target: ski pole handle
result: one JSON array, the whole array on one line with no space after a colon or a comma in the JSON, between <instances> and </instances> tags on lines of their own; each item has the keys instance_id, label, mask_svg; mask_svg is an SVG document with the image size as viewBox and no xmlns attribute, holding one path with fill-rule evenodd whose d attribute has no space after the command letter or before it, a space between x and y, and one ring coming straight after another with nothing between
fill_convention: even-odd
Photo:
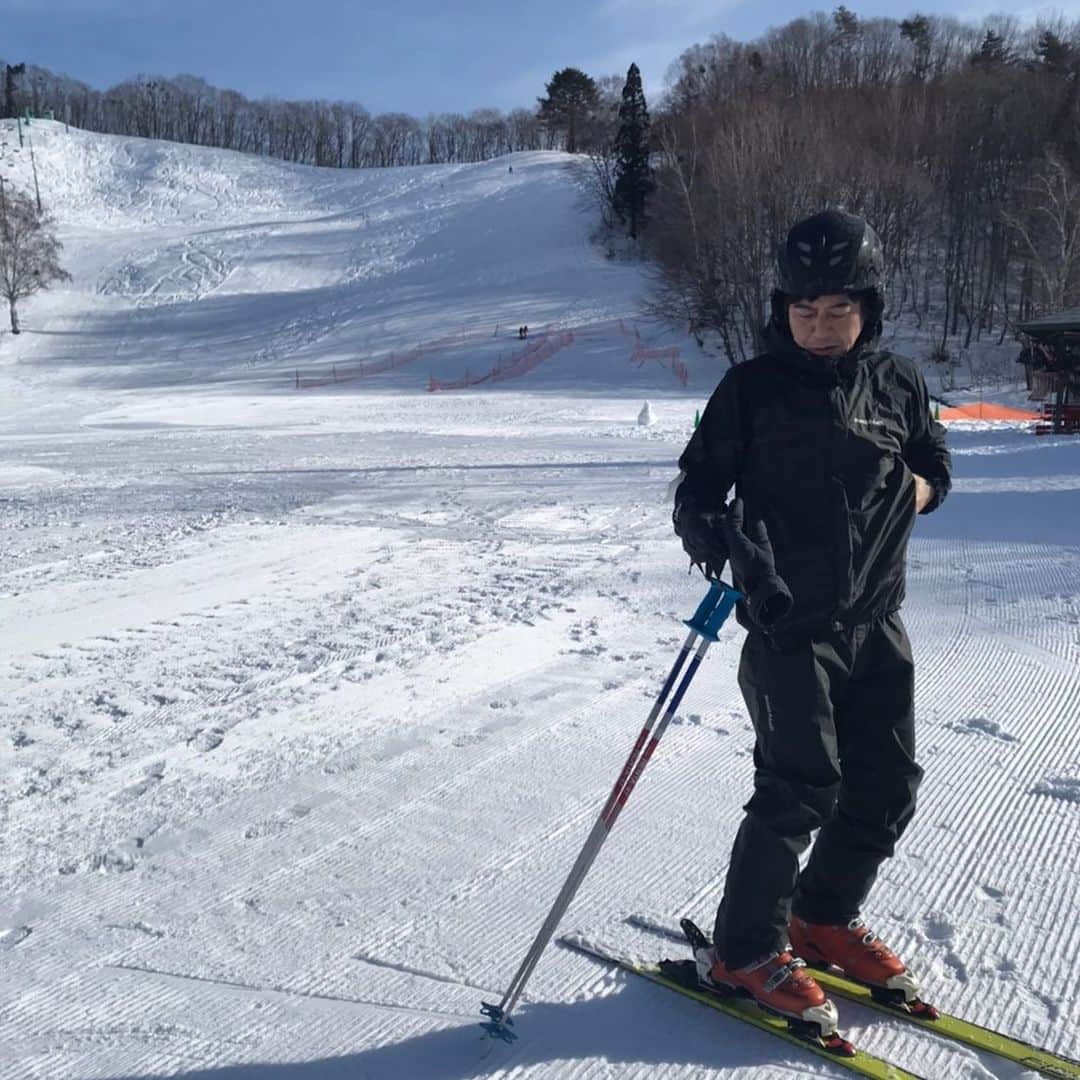
<instances>
[{"instance_id":1,"label":"ski pole handle","mask_svg":"<svg viewBox=\"0 0 1080 1080\"><path fill-rule=\"evenodd\" d=\"M713 641L717 641L719 628L725 621L739 599L744 595L721 580L711 581L709 592L703 600L692 618L684 622L701 636Z\"/></svg>"}]
</instances>

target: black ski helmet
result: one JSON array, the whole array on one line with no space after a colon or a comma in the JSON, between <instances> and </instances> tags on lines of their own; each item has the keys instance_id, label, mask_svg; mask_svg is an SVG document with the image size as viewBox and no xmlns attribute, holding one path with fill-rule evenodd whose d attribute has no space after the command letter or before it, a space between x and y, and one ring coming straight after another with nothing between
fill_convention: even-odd
<instances>
[{"instance_id":1,"label":"black ski helmet","mask_svg":"<svg viewBox=\"0 0 1080 1080\"><path fill-rule=\"evenodd\" d=\"M860 216L831 208L801 220L791 228L785 241L778 246L776 260L776 288L772 297L773 320L784 333L788 333L786 310L788 300L843 293L858 294L863 303L865 324L861 339L877 336L885 304L884 258L880 240L873 228Z\"/></svg>"},{"instance_id":2,"label":"black ski helmet","mask_svg":"<svg viewBox=\"0 0 1080 1080\"><path fill-rule=\"evenodd\" d=\"M839 210L827 210L797 222L789 231L786 241L778 248L776 266L776 287L789 296L806 297L873 290L884 292L884 259L880 241L874 230L862 217Z\"/></svg>"}]
</instances>

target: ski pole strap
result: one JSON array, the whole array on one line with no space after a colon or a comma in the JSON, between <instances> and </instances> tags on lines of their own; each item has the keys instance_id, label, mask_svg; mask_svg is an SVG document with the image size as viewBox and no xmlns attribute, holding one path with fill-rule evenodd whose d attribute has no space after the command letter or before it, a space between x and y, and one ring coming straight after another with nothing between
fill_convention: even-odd
<instances>
[{"instance_id":1,"label":"ski pole strap","mask_svg":"<svg viewBox=\"0 0 1080 1080\"><path fill-rule=\"evenodd\" d=\"M719 629L739 600L744 598L742 593L722 581L712 581L709 592L703 600L692 618L684 623L701 636L716 642Z\"/></svg>"}]
</instances>

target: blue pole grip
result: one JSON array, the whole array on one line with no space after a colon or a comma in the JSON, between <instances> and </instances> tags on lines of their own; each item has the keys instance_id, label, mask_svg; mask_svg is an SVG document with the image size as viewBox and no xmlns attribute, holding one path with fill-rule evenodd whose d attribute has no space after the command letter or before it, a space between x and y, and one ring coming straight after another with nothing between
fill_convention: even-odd
<instances>
[{"instance_id":1,"label":"blue pole grip","mask_svg":"<svg viewBox=\"0 0 1080 1080\"><path fill-rule=\"evenodd\" d=\"M715 642L720 628L731 612L738 601L744 597L742 593L721 581L712 581L708 595L703 600L692 618L683 622L703 637Z\"/></svg>"}]
</instances>

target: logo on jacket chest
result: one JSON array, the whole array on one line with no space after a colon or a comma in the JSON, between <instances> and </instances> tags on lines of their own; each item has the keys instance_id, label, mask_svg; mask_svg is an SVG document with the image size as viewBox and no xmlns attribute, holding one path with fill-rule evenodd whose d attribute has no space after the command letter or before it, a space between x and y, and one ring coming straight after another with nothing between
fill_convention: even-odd
<instances>
[{"instance_id":1,"label":"logo on jacket chest","mask_svg":"<svg viewBox=\"0 0 1080 1080\"><path fill-rule=\"evenodd\" d=\"M881 449L886 449L893 452L898 451L903 444L905 436L904 425L900 422L900 418L887 412L879 412L870 402L866 402L857 410L860 415L848 415L848 427L851 432Z\"/></svg>"}]
</instances>

